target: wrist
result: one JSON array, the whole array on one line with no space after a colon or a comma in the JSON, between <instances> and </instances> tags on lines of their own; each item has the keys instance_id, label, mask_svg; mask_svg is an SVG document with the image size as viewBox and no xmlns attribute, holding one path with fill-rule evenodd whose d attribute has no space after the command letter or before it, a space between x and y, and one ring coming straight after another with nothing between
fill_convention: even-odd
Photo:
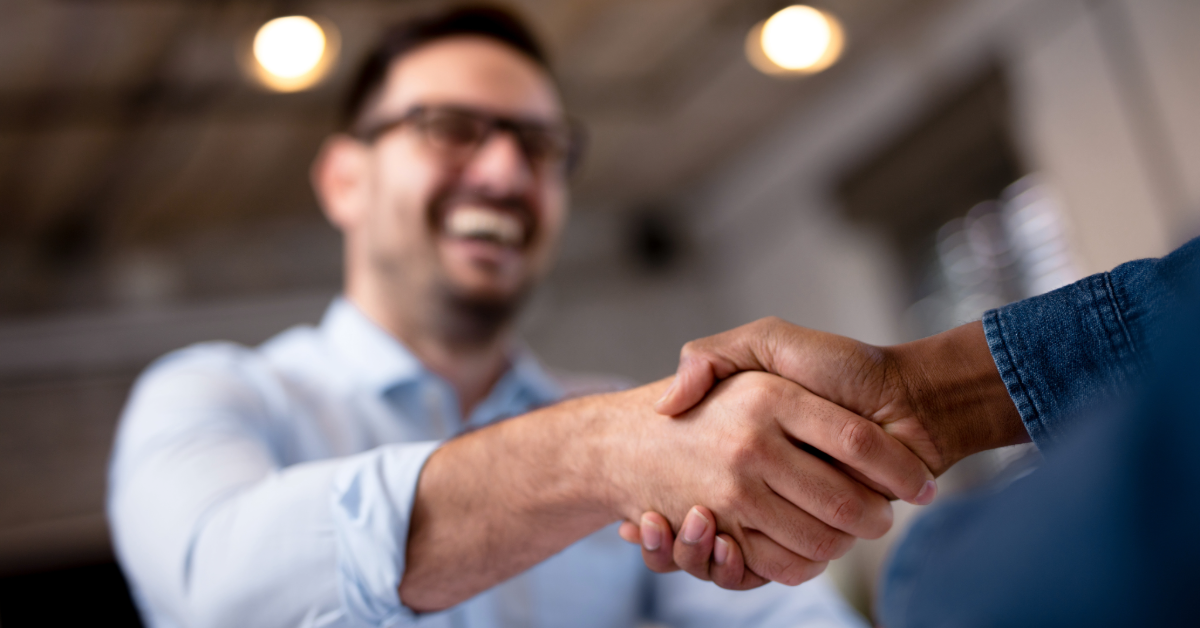
<instances>
[{"instance_id":1,"label":"wrist","mask_svg":"<svg viewBox=\"0 0 1200 628\"><path fill-rule=\"evenodd\" d=\"M981 323L976 321L927 338L889 348L901 386L905 389L912 408L932 438L942 459L933 471L938 475L963 458L982 451L1029 441L1029 437L992 358Z\"/></svg>"},{"instance_id":2,"label":"wrist","mask_svg":"<svg viewBox=\"0 0 1200 628\"><path fill-rule=\"evenodd\" d=\"M643 511L654 504L656 495L646 493L647 477L655 474L656 463L662 463L662 456L651 451L656 440L651 423L658 421L669 423L675 419L655 414L651 405L665 390L670 380L662 380L631 390L580 399L580 433L574 438L578 447L572 455L581 461L581 473L589 498L613 519L638 520Z\"/></svg>"},{"instance_id":3,"label":"wrist","mask_svg":"<svg viewBox=\"0 0 1200 628\"><path fill-rule=\"evenodd\" d=\"M571 402L574 406L572 414L575 424L567 437L570 444L564 448L563 458L574 465L580 503L601 512L612 521L621 517L620 504L626 502L626 492L620 473L625 465L619 457L617 431L614 427L614 422L619 420L613 404L615 393L581 398Z\"/></svg>"},{"instance_id":4,"label":"wrist","mask_svg":"<svg viewBox=\"0 0 1200 628\"><path fill-rule=\"evenodd\" d=\"M548 414L555 427L544 431L548 437L545 444L547 454L554 462L548 466L544 480L550 488L552 499L565 512L583 517L601 527L618 519L614 506L619 497L611 477L613 431L611 427L613 410L608 394L573 399L540 411Z\"/></svg>"}]
</instances>

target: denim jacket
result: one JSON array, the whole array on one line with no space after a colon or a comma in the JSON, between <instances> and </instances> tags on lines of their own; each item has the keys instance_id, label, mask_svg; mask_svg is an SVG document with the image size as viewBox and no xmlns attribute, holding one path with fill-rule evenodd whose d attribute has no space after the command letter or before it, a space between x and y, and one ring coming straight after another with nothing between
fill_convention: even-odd
<instances>
[{"instance_id":1,"label":"denim jacket","mask_svg":"<svg viewBox=\"0 0 1200 628\"><path fill-rule=\"evenodd\" d=\"M1106 400L1124 397L1137 388L1152 361L1151 354L1155 339L1180 292L1181 284L1200 270L1200 238L1196 238L1165 258L1133 261L1043 295L1020 301L986 313L982 321L992 356L1031 438L1043 452L1062 440L1082 415Z\"/></svg>"},{"instance_id":2,"label":"denim jacket","mask_svg":"<svg viewBox=\"0 0 1200 628\"><path fill-rule=\"evenodd\" d=\"M1039 470L1007 486L941 500L919 518L896 548L883 574L876 612L886 628L981 626L1070 626L1195 625L1199 614L1192 603L1200 554L1196 529L1200 514L1200 323L1200 238L1161 259L1134 261L1046 294L988 312L982 320L992 356L1034 442L1047 456Z\"/></svg>"}]
</instances>

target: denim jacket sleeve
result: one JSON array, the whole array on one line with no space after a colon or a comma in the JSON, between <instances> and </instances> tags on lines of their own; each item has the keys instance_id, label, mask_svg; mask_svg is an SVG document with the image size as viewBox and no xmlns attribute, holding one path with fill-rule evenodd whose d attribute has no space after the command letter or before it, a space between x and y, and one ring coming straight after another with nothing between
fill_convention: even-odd
<instances>
[{"instance_id":1,"label":"denim jacket sleeve","mask_svg":"<svg viewBox=\"0 0 1200 628\"><path fill-rule=\"evenodd\" d=\"M1043 295L1021 301L985 313L983 324L990 351L1010 394L1033 441L1043 450L1059 441L1070 429L1074 418L1082 410L1106 398L1124 393L1141 377L1149 361L1148 348L1178 292L1178 283L1192 277L1200 263L1200 237L1191 241L1164 258L1133 261Z\"/></svg>"}]
</instances>

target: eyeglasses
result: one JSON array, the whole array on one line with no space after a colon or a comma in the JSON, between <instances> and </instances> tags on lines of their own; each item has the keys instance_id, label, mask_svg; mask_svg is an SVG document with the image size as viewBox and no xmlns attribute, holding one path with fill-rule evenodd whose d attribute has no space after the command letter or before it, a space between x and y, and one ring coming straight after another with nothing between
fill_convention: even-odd
<instances>
[{"instance_id":1,"label":"eyeglasses","mask_svg":"<svg viewBox=\"0 0 1200 628\"><path fill-rule=\"evenodd\" d=\"M381 136L401 126L410 125L429 146L456 163L464 163L499 130L511 133L532 169L553 169L568 175L577 166L583 151L585 136L582 126L576 122L545 123L494 115L467 107L417 105L400 117L366 125L353 131L352 136L365 143L373 143Z\"/></svg>"}]
</instances>

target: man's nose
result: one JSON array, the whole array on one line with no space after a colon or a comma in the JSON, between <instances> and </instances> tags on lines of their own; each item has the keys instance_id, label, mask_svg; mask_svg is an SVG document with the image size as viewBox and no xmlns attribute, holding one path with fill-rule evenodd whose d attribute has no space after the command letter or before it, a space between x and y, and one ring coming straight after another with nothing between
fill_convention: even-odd
<instances>
[{"instance_id":1,"label":"man's nose","mask_svg":"<svg viewBox=\"0 0 1200 628\"><path fill-rule=\"evenodd\" d=\"M496 130L487 137L471 158L464 172L465 183L487 189L494 193L506 195L525 192L533 181L533 173L529 161L513 133L503 130Z\"/></svg>"}]
</instances>

